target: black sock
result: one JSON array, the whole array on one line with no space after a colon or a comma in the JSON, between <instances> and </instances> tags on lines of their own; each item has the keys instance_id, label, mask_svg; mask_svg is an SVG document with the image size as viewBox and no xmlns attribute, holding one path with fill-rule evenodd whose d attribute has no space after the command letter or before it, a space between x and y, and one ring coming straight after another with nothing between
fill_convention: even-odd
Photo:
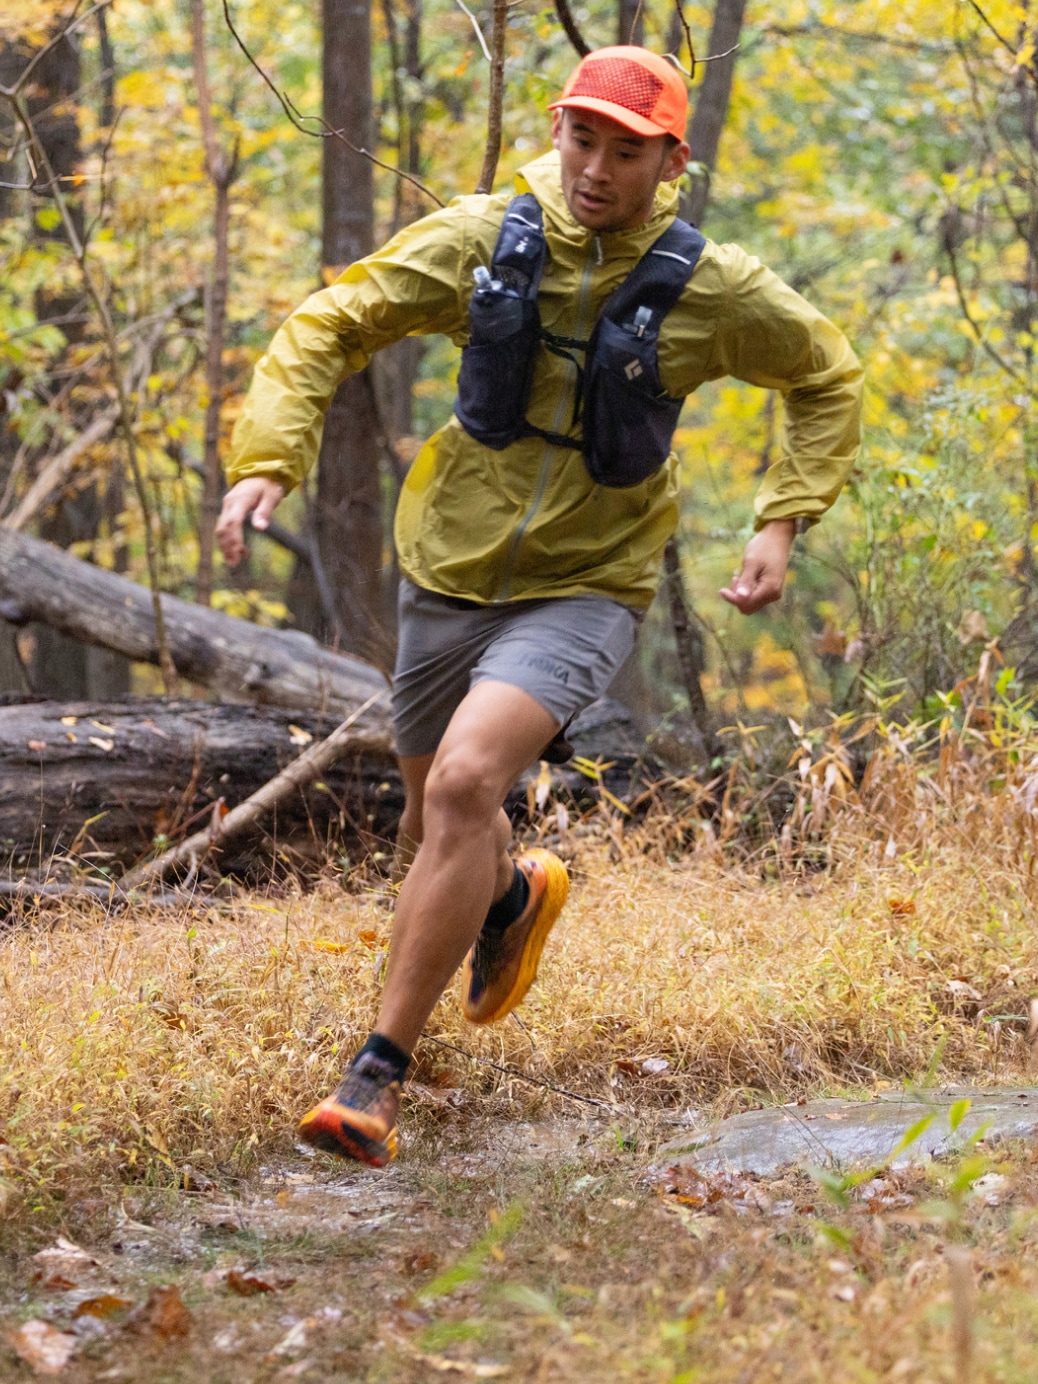
<instances>
[{"instance_id":1,"label":"black sock","mask_svg":"<svg viewBox=\"0 0 1038 1384\"><path fill-rule=\"evenodd\" d=\"M502 897L491 905L483 925L483 931L501 932L519 917L525 908L529 897L529 883L526 876L517 866L513 866L513 878L510 887Z\"/></svg>"},{"instance_id":2,"label":"black sock","mask_svg":"<svg viewBox=\"0 0 1038 1384\"><path fill-rule=\"evenodd\" d=\"M410 1062L411 1056L386 1037L374 1031L353 1059L354 1063L364 1054L370 1053L394 1067L395 1079L403 1083Z\"/></svg>"}]
</instances>

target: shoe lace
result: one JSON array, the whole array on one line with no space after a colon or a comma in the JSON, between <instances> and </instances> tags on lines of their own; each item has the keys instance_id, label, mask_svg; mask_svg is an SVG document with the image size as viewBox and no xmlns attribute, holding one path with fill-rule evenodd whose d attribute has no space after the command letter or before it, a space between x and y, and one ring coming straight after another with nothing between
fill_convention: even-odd
<instances>
[{"instance_id":1,"label":"shoe lace","mask_svg":"<svg viewBox=\"0 0 1038 1384\"><path fill-rule=\"evenodd\" d=\"M339 1085L336 1096L340 1103L356 1108L363 1108L375 1102L383 1090L395 1080L395 1075L389 1065L373 1056L367 1056L361 1061L356 1063L348 1069Z\"/></svg>"}]
</instances>

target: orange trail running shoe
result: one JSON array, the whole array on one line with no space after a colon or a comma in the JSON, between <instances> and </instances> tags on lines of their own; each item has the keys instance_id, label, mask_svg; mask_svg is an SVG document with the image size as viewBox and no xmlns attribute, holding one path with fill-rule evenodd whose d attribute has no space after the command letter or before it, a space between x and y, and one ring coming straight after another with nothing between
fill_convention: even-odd
<instances>
[{"instance_id":1,"label":"orange trail running shoe","mask_svg":"<svg viewBox=\"0 0 1038 1384\"><path fill-rule=\"evenodd\" d=\"M397 1117L401 1086L391 1065L370 1052L362 1053L347 1071L336 1091L304 1116L298 1128L300 1139L323 1151L378 1167L383 1167L395 1158L397 1150Z\"/></svg>"},{"instance_id":2,"label":"orange trail running shoe","mask_svg":"<svg viewBox=\"0 0 1038 1384\"><path fill-rule=\"evenodd\" d=\"M500 931L486 929L481 932L464 963L462 973L462 1007L466 1019L477 1024L488 1024L504 1018L521 1002L535 979L542 950L567 898L570 880L563 862L550 851L538 848L531 850L516 862L529 883L529 896L526 907L517 919Z\"/></svg>"}]
</instances>

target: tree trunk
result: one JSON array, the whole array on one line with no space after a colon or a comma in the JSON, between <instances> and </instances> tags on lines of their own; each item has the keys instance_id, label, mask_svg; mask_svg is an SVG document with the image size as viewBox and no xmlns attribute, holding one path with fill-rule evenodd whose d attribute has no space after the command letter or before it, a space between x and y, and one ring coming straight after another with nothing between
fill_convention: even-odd
<instances>
[{"instance_id":1,"label":"tree trunk","mask_svg":"<svg viewBox=\"0 0 1038 1384\"><path fill-rule=\"evenodd\" d=\"M739 42L747 0L716 0L713 23L709 43L709 55L729 53L727 57L705 63L703 77L688 134L691 162L700 166L701 172L694 177L692 188L681 209L681 216L699 226L710 195L710 179L716 164L721 135L728 112L737 53L730 52Z\"/></svg>"},{"instance_id":2,"label":"tree trunk","mask_svg":"<svg viewBox=\"0 0 1038 1384\"><path fill-rule=\"evenodd\" d=\"M171 596L162 597L171 656L180 675L207 686L227 700L279 706L296 711L320 711L339 721L373 695L380 699L363 722L363 728L387 728L385 678L373 667L319 647L312 638L298 631L266 629ZM149 590L127 579L79 560L49 544L0 528L0 617L12 624L43 623L84 644L109 650L135 661L158 662L153 607Z\"/></svg>"},{"instance_id":3,"label":"tree trunk","mask_svg":"<svg viewBox=\"0 0 1038 1384\"><path fill-rule=\"evenodd\" d=\"M297 569L289 602L298 625L384 665L392 661L380 617L383 540L382 496L379 469L381 428L369 371L346 380L337 391L326 416L317 474L317 495L313 524L322 566L337 600L338 629L330 629L321 617L312 567ZM372 146L370 0L323 0L323 74L325 119L361 147ZM374 232L372 164L335 139L323 140L323 193L322 278L329 283L347 265L372 252Z\"/></svg>"}]
</instances>

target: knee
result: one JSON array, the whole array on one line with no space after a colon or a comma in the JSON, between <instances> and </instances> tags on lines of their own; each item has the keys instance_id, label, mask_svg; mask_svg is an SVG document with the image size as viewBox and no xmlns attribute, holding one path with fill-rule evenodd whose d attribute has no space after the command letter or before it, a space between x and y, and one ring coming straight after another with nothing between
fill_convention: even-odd
<instances>
[{"instance_id":1,"label":"knee","mask_svg":"<svg viewBox=\"0 0 1038 1384\"><path fill-rule=\"evenodd\" d=\"M476 820L491 819L500 808L502 793L490 768L470 753L450 752L433 766L426 783L424 805L424 815L428 826L433 820L446 818Z\"/></svg>"}]
</instances>

